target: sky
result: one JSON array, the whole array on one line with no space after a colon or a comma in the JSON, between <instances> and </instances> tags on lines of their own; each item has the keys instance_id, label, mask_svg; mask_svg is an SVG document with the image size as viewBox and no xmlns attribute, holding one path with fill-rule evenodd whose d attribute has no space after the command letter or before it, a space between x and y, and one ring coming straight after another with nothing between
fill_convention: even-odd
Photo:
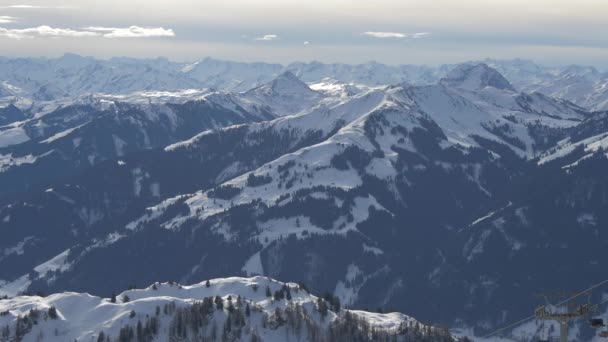
<instances>
[{"instance_id":1,"label":"sky","mask_svg":"<svg viewBox=\"0 0 608 342\"><path fill-rule=\"evenodd\" d=\"M584 64L608 68L608 0L295 0L127 0L28 0L0 0L0 56L41 56L56 57L68 52L103 58L115 56L150 57L163 56L176 61L193 61L207 56L240 61L259 61L285 63L316 60L326 62L361 63L372 60L390 64L443 64L490 58L504 59L525 58L549 65Z\"/></svg>"}]
</instances>

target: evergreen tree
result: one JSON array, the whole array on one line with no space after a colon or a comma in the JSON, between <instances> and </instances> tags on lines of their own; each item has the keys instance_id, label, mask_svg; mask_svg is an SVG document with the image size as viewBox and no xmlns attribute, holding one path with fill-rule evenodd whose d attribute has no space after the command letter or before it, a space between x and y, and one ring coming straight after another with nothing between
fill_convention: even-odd
<instances>
[{"instance_id":1,"label":"evergreen tree","mask_svg":"<svg viewBox=\"0 0 608 342\"><path fill-rule=\"evenodd\" d=\"M53 320L58 318L58 316L56 308L53 306L51 306L48 310L48 315L50 319L54 319Z\"/></svg>"},{"instance_id":2,"label":"evergreen tree","mask_svg":"<svg viewBox=\"0 0 608 342\"><path fill-rule=\"evenodd\" d=\"M214 301L216 305L217 310L223 310L223 301L222 297L218 296L216 296Z\"/></svg>"},{"instance_id":3,"label":"evergreen tree","mask_svg":"<svg viewBox=\"0 0 608 342\"><path fill-rule=\"evenodd\" d=\"M317 308L322 318L325 318L328 312L328 306L326 302L320 297L318 297L317 300Z\"/></svg>"},{"instance_id":4,"label":"evergreen tree","mask_svg":"<svg viewBox=\"0 0 608 342\"><path fill-rule=\"evenodd\" d=\"M136 333L137 341L139 342L143 342L145 341L145 337L143 332L143 328L142 324L140 320L138 320L136 328Z\"/></svg>"}]
</instances>

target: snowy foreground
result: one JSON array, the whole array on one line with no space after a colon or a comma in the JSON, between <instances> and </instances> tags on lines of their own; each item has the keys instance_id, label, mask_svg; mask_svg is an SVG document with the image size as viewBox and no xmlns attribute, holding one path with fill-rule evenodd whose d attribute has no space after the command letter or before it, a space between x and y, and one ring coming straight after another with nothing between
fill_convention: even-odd
<instances>
[{"instance_id":1,"label":"snowy foreground","mask_svg":"<svg viewBox=\"0 0 608 342\"><path fill-rule=\"evenodd\" d=\"M383 314L341 309L339 303L333 298L325 299L311 295L302 286L292 283L283 283L265 277L235 278L214 279L191 286L184 286L174 283L156 283L145 289L128 290L112 298L102 298L80 293L59 293L47 297L23 296L0 300L0 341L355 341L456 341L445 329L423 325L412 318L400 313Z\"/></svg>"}]
</instances>

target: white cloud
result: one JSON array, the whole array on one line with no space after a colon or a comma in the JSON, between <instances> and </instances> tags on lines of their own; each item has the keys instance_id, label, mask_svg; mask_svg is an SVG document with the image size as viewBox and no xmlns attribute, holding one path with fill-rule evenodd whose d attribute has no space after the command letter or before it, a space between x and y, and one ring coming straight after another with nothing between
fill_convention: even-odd
<instances>
[{"instance_id":1,"label":"white cloud","mask_svg":"<svg viewBox=\"0 0 608 342\"><path fill-rule=\"evenodd\" d=\"M260 37L256 37L255 40L262 41L270 41L275 40L279 37L277 35L273 34L267 34L265 35Z\"/></svg>"},{"instance_id":2,"label":"white cloud","mask_svg":"<svg viewBox=\"0 0 608 342\"><path fill-rule=\"evenodd\" d=\"M0 24L2 24L13 23L17 21L17 18L9 16L0 16Z\"/></svg>"},{"instance_id":3,"label":"white cloud","mask_svg":"<svg viewBox=\"0 0 608 342\"><path fill-rule=\"evenodd\" d=\"M407 35L403 33L393 32L382 32L368 31L361 34L364 35L376 38L403 38L407 37Z\"/></svg>"},{"instance_id":4,"label":"white cloud","mask_svg":"<svg viewBox=\"0 0 608 342\"><path fill-rule=\"evenodd\" d=\"M123 28L90 27L80 30L76 30L64 28L55 28L44 25L36 27L21 29L9 29L0 27L0 37L6 37L12 39L18 39L42 37L58 38L61 37L92 37L115 38L136 38L159 37L174 36L175 34L172 29L156 28L146 28L134 26Z\"/></svg>"},{"instance_id":5,"label":"white cloud","mask_svg":"<svg viewBox=\"0 0 608 342\"><path fill-rule=\"evenodd\" d=\"M100 32L105 38L137 38L160 37L172 37L176 35L172 29L165 29L162 27L155 28L134 26L131 26L127 28L97 27L88 27L83 29L96 32Z\"/></svg>"},{"instance_id":6,"label":"white cloud","mask_svg":"<svg viewBox=\"0 0 608 342\"><path fill-rule=\"evenodd\" d=\"M26 9L42 8L46 8L46 7L30 5L12 5L7 7L9 8Z\"/></svg>"},{"instance_id":7,"label":"white cloud","mask_svg":"<svg viewBox=\"0 0 608 342\"><path fill-rule=\"evenodd\" d=\"M368 31L361 34L367 36L377 38L395 38L399 39L408 38L412 38L416 39L421 38L430 34L431 33L423 32L410 34L406 33L394 32L384 32L372 31Z\"/></svg>"},{"instance_id":8,"label":"white cloud","mask_svg":"<svg viewBox=\"0 0 608 342\"><path fill-rule=\"evenodd\" d=\"M8 29L0 27L0 36L8 37L12 39L19 39L41 37L49 37L53 38L64 37L92 37L100 35L96 32L84 31L80 31L69 29L59 28L55 28L48 26L44 25L36 27L21 29Z\"/></svg>"},{"instance_id":9,"label":"white cloud","mask_svg":"<svg viewBox=\"0 0 608 342\"><path fill-rule=\"evenodd\" d=\"M308 45L311 43L308 41L304 41L303 43L304 45Z\"/></svg>"},{"instance_id":10,"label":"white cloud","mask_svg":"<svg viewBox=\"0 0 608 342\"><path fill-rule=\"evenodd\" d=\"M33 9L74 9L78 7L68 6L46 6L34 5L22 4L20 5L0 6L0 8L17 9L22 9L26 10Z\"/></svg>"},{"instance_id":11,"label":"white cloud","mask_svg":"<svg viewBox=\"0 0 608 342\"><path fill-rule=\"evenodd\" d=\"M414 39L416 39L424 37L428 35L430 35L430 33L426 32L423 32L419 33L415 33L411 35Z\"/></svg>"}]
</instances>

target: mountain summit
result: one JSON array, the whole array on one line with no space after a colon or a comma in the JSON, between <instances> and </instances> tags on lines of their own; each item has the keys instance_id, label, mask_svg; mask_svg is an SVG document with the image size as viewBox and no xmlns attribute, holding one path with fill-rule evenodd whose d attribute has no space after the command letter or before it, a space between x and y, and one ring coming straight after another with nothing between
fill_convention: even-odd
<instances>
[{"instance_id":1,"label":"mountain summit","mask_svg":"<svg viewBox=\"0 0 608 342\"><path fill-rule=\"evenodd\" d=\"M501 74L496 70L483 63L477 64L463 64L455 68L439 81L440 83L449 86L469 90L479 90L487 87L491 87L503 90L516 91L509 81Z\"/></svg>"},{"instance_id":2,"label":"mountain summit","mask_svg":"<svg viewBox=\"0 0 608 342\"><path fill-rule=\"evenodd\" d=\"M309 88L307 84L302 81L291 72L287 71L281 74L273 80L258 87L252 89L244 93L244 96L251 101L268 107L270 112L278 116L291 115L299 112L317 102L322 98L322 95L318 92Z\"/></svg>"},{"instance_id":3,"label":"mountain summit","mask_svg":"<svg viewBox=\"0 0 608 342\"><path fill-rule=\"evenodd\" d=\"M317 92L309 88L307 84L302 81L290 71L285 71L273 80L272 81L257 88L255 91L262 92L269 94L284 96L287 95L311 95Z\"/></svg>"}]
</instances>

